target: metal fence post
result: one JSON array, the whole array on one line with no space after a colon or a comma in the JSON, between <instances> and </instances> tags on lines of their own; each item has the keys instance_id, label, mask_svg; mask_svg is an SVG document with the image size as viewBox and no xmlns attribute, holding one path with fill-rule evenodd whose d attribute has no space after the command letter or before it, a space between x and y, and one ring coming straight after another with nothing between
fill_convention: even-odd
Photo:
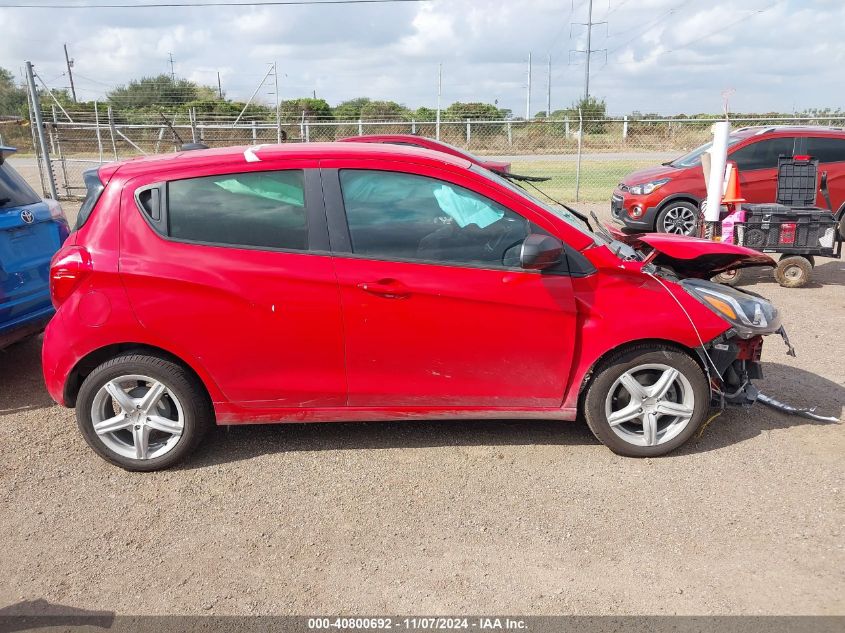
<instances>
[{"instance_id":1,"label":"metal fence post","mask_svg":"<svg viewBox=\"0 0 845 633\"><path fill-rule=\"evenodd\" d=\"M52 105L51 107L53 123L53 129L50 133L49 137L50 141L51 151L54 155L57 153L56 144L56 139L53 131L55 131L56 130L58 121L57 112L55 105Z\"/></svg>"},{"instance_id":2,"label":"metal fence post","mask_svg":"<svg viewBox=\"0 0 845 633\"><path fill-rule=\"evenodd\" d=\"M415 135L416 133L416 122L413 118L411 124L411 133Z\"/></svg>"},{"instance_id":3,"label":"metal fence post","mask_svg":"<svg viewBox=\"0 0 845 633\"><path fill-rule=\"evenodd\" d=\"M98 102L96 101L94 102L95 124L95 130L98 148L99 162L103 164L103 147L101 134L99 117L98 108ZM156 153L158 150L158 146L156 146Z\"/></svg>"},{"instance_id":4,"label":"metal fence post","mask_svg":"<svg viewBox=\"0 0 845 633\"><path fill-rule=\"evenodd\" d=\"M192 139L193 144L198 142L198 136L196 122L196 115L194 107L189 108L188 115L189 113L189 123L191 127Z\"/></svg>"},{"instance_id":5,"label":"metal fence post","mask_svg":"<svg viewBox=\"0 0 845 633\"><path fill-rule=\"evenodd\" d=\"M564 119L565 133L565 137L568 138L570 137L570 125L569 116L565 115Z\"/></svg>"},{"instance_id":6,"label":"metal fence post","mask_svg":"<svg viewBox=\"0 0 845 633\"><path fill-rule=\"evenodd\" d=\"M363 136L363 123L361 119L359 117L358 124L358 136Z\"/></svg>"},{"instance_id":7,"label":"metal fence post","mask_svg":"<svg viewBox=\"0 0 845 633\"><path fill-rule=\"evenodd\" d=\"M257 145L257 129L256 122L252 121L251 127L252 141L253 145Z\"/></svg>"},{"instance_id":8,"label":"metal fence post","mask_svg":"<svg viewBox=\"0 0 845 633\"><path fill-rule=\"evenodd\" d=\"M309 122L306 121L304 125L305 127L305 141L306 143L310 142L310 127Z\"/></svg>"},{"instance_id":9,"label":"metal fence post","mask_svg":"<svg viewBox=\"0 0 845 633\"><path fill-rule=\"evenodd\" d=\"M55 201L58 199L58 194L54 175L53 175L47 143L44 133L44 127L41 115L40 106L34 80L32 62L26 61L26 75L30 90L32 114L35 120L39 142L41 149L42 160L49 187L50 193Z\"/></svg>"},{"instance_id":10,"label":"metal fence post","mask_svg":"<svg viewBox=\"0 0 845 633\"><path fill-rule=\"evenodd\" d=\"M627 140L628 134L628 117L626 114L623 119L622 138L623 142Z\"/></svg>"},{"instance_id":11,"label":"metal fence post","mask_svg":"<svg viewBox=\"0 0 845 633\"><path fill-rule=\"evenodd\" d=\"M471 126L470 119L466 119L466 142L467 148L470 144L471 140Z\"/></svg>"},{"instance_id":12,"label":"metal fence post","mask_svg":"<svg viewBox=\"0 0 845 633\"><path fill-rule=\"evenodd\" d=\"M575 199L577 203L579 201L580 189L581 162L582 154L583 132L583 115L580 107L578 111L579 116L579 120L578 143L577 148L576 171L576 184Z\"/></svg>"},{"instance_id":13,"label":"metal fence post","mask_svg":"<svg viewBox=\"0 0 845 633\"><path fill-rule=\"evenodd\" d=\"M108 106L107 113L109 127L114 157L115 160L118 160L118 153L116 143L116 131L114 121L113 110L111 106Z\"/></svg>"},{"instance_id":14,"label":"metal fence post","mask_svg":"<svg viewBox=\"0 0 845 633\"><path fill-rule=\"evenodd\" d=\"M508 141L509 146L513 146L512 125L511 121L508 121L506 125Z\"/></svg>"}]
</instances>

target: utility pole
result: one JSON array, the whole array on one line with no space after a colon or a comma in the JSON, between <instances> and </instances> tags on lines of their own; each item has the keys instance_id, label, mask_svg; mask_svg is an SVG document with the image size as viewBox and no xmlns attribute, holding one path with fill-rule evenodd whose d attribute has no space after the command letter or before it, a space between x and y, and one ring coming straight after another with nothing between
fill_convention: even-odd
<instances>
[{"instance_id":1,"label":"utility pole","mask_svg":"<svg viewBox=\"0 0 845 633\"><path fill-rule=\"evenodd\" d=\"M551 58L550 53L547 57L547 84L546 107L546 118L549 119L551 115Z\"/></svg>"},{"instance_id":2,"label":"utility pole","mask_svg":"<svg viewBox=\"0 0 845 633\"><path fill-rule=\"evenodd\" d=\"M68 74L73 102L77 104L77 99L75 89L72 72L72 68L75 60L70 59L68 53L67 45L65 42L64 47L64 51L68 72Z\"/></svg>"},{"instance_id":3,"label":"utility pole","mask_svg":"<svg viewBox=\"0 0 845 633\"><path fill-rule=\"evenodd\" d=\"M526 107L526 121L531 120L531 102L532 64L532 59L531 52L529 52L528 57L527 82Z\"/></svg>"},{"instance_id":4,"label":"utility pole","mask_svg":"<svg viewBox=\"0 0 845 633\"><path fill-rule=\"evenodd\" d=\"M436 140L440 140L441 106L442 84L442 62L438 66L437 100L436 121Z\"/></svg>"},{"instance_id":5,"label":"utility pole","mask_svg":"<svg viewBox=\"0 0 845 633\"><path fill-rule=\"evenodd\" d=\"M218 70L217 74L218 92L219 98L222 102L223 98L222 85L221 80L220 73Z\"/></svg>"},{"instance_id":6,"label":"utility pole","mask_svg":"<svg viewBox=\"0 0 845 633\"><path fill-rule=\"evenodd\" d=\"M588 0L588 10L587 33L586 53L585 76L585 103L589 98L589 84L590 74L591 48L591 36L593 23L592 20L593 0Z\"/></svg>"},{"instance_id":7,"label":"utility pole","mask_svg":"<svg viewBox=\"0 0 845 633\"><path fill-rule=\"evenodd\" d=\"M586 27L587 33L586 48L582 50L570 50L570 54L574 52L584 53L586 57L585 62L584 97L585 102L590 97L590 71L591 57L592 53L607 49L592 49L592 28L597 25L606 24L606 22L593 22L593 0L588 0L588 9L587 22L581 23L575 23Z\"/></svg>"},{"instance_id":8,"label":"utility pole","mask_svg":"<svg viewBox=\"0 0 845 633\"><path fill-rule=\"evenodd\" d=\"M276 112L277 143L281 144L282 140L281 133L281 127L280 104L278 84L278 73L277 62L273 62L273 69L275 90Z\"/></svg>"},{"instance_id":9,"label":"utility pole","mask_svg":"<svg viewBox=\"0 0 845 633\"><path fill-rule=\"evenodd\" d=\"M27 82L29 89L32 111L38 139L41 151L42 173L46 173L51 195L54 200L58 200L58 194L49 154L49 147L45 137L43 120L42 120L40 103L37 91L35 85L33 67L30 61L25 63Z\"/></svg>"},{"instance_id":10,"label":"utility pole","mask_svg":"<svg viewBox=\"0 0 845 633\"><path fill-rule=\"evenodd\" d=\"M175 81L174 61L172 52L170 52L169 55L169 61L171 69L171 79Z\"/></svg>"}]
</instances>

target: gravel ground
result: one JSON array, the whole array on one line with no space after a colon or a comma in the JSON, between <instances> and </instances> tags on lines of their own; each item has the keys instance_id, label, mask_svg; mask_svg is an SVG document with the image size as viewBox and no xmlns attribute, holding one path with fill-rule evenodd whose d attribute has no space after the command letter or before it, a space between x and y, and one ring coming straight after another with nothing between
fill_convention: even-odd
<instances>
[{"instance_id":1,"label":"gravel ground","mask_svg":"<svg viewBox=\"0 0 845 633\"><path fill-rule=\"evenodd\" d=\"M426 422L293 425L218 429L185 466L164 473L130 474L104 463L89 450L75 429L73 412L53 405L41 383L38 338L0 352L0 529L5 544L0 562L0 607L36 598L80 608L113 610L123 614L208 613L219 614L456 613L585 614L845 614L845 553L843 549L845 428L788 416L763 407L727 412L679 452L661 459L621 459L597 443L582 424L530 421ZM845 262L820 261L810 288L782 290L765 271L755 275L753 289L780 305L799 357L790 359L780 341L770 337L764 349L763 391L797 405L819 405L825 413L842 416L845 405Z\"/></svg>"}]
</instances>

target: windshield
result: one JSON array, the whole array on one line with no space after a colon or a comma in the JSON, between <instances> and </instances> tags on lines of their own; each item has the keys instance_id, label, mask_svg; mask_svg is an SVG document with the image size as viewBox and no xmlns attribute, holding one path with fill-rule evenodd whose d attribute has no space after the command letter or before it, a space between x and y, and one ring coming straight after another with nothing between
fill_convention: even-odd
<instances>
[{"instance_id":1,"label":"windshield","mask_svg":"<svg viewBox=\"0 0 845 633\"><path fill-rule=\"evenodd\" d=\"M683 156L670 162L669 165L678 168L684 168L696 166L701 164L701 155L712 147L713 143L712 141L702 145ZM728 148L743 140L744 136L732 135L728 139Z\"/></svg>"},{"instance_id":2,"label":"windshield","mask_svg":"<svg viewBox=\"0 0 845 633\"><path fill-rule=\"evenodd\" d=\"M597 244L605 243L580 220L575 216L564 208L550 205L537 198L509 180L479 166L474 165L470 168L476 173L482 175L487 179L492 180L525 198L563 220L582 233L590 237Z\"/></svg>"},{"instance_id":3,"label":"windshield","mask_svg":"<svg viewBox=\"0 0 845 633\"><path fill-rule=\"evenodd\" d=\"M11 166L8 162L4 161L0 163L0 209L4 209L37 203L41 201L40 197L36 193Z\"/></svg>"}]
</instances>

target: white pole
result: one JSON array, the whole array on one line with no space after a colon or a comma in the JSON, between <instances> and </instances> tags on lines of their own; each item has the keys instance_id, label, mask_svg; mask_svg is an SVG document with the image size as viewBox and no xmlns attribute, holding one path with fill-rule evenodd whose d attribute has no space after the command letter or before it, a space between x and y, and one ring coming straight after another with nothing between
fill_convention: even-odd
<instances>
[{"instance_id":1,"label":"white pole","mask_svg":"<svg viewBox=\"0 0 845 633\"><path fill-rule=\"evenodd\" d=\"M277 62L273 63L274 84L276 107L276 119L277 139L277 143L281 144L282 141L281 130L280 102L278 84L278 75Z\"/></svg>"},{"instance_id":2,"label":"white pole","mask_svg":"<svg viewBox=\"0 0 845 633\"><path fill-rule=\"evenodd\" d=\"M714 138L713 144L708 151L710 155L710 171L707 182L707 200L705 210L705 222L715 222L719 220L726 166L728 137L730 133L730 122L726 121L715 122L712 127Z\"/></svg>"},{"instance_id":3,"label":"white pole","mask_svg":"<svg viewBox=\"0 0 845 633\"><path fill-rule=\"evenodd\" d=\"M531 90L532 76L531 72L532 68L532 56L530 51L528 57L527 82L526 105L526 113L525 120L527 121L531 120L531 115L530 111L531 107Z\"/></svg>"},{"instance_id":4,"label":"white pole","mask_svg":"<svg viewBox=\"0 0 845 633\"><path fill-rule=\"evenodd\" d=\"M436 140L440 140L441 107L442 85L442 62L438 66L438 75L437 98L436 123Z\"/></svg>"},{"instance_id":5,"label":"white pole","mask_svg":"<svg viewBox=\"0 0 845 633\"><path fill-rule=\"evenodd\" d=\"M103 164L103 146L100 125L98 107L98 103L95 99L94 105L95 115L96 136L98 146L99 162Z\"/></svg>"}]
</instances>

